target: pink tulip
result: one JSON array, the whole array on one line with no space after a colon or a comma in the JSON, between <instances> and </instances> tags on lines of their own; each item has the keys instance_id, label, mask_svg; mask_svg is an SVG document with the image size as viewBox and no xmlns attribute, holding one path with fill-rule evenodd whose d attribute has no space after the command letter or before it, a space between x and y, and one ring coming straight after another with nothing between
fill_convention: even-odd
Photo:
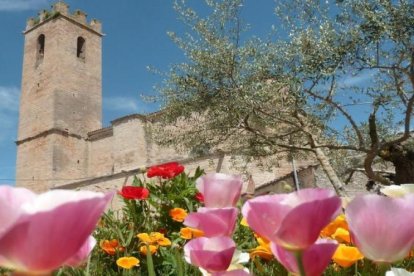
<instances>
[{"instance_id":1,"label":"pink tulip","mask_svg":"<svg viewBox=\"0 0 414 276\"><path fill-rule=\"evenodd\" d=\"M13 188L10 186L2 185L4 186L0 186L0 238L16 221L19 217L21 213L20 206L25 202L33 200L37 196L32 192L24 188Z\"/></svg>"},{"instance_id":2,"label":"pink tulip","mask_svg":"<svg viewBox=\"0 0 414 276\"><path fill-rule=\"evenodd\" d=\"M242 209L243 216L247 219L248 225L257 233L271 241L289 250L303 250L309 247L317 240L321 230L339 213L341 206L341 201L332 190L315 188L317 189L305 189L288 194L269 195L257 197L250 200L245 203Z\"/></svg>"},{"instance_id":3,"label":"pink tulip","mask_svg":"<svg viewBox=\"0 0 414 276\"><path fill-rule=\"evenodd\" d=\"M237 270L233 270L229 271L221 272L212 273L211 275L214 276L250 276L251 274L247 271L243 269L239 269Z\"/></svg>"},{"instance_id":4,"label":"pink tulip","mask_svg":"<svg viewBox=\"0 0 414 276\"><path fill-rule=\"evenodd\" d=\"M47 273L59 267L67 262L71 262L71 258L75 258L87 241L106 205L112 197L113 193L105 195L101 193L82 191L53 190L31 198L20 206L18 219L6 230L0 238L0 265L12 269L22 272L39 273ZM16 189L11 187L8 189ZM8 191L12 194L16 193Z\"/></svg>"},{"instance_id":5,"label":"pink tulip","mask_svg":"<svg viewBox=\"0 0 414 276\"><path fill-rule=\"evenodd\" d=\"M198 209L196 213L191 213L185 218L184 225L204 231L204 237L223 236L231 236L234 230L236 221L238 213L238 209L233 207L227 208L202 208L204 207Z\"/></svg>"},{"instance_id":6,"label":"pink tulip","mask_svg":"<svg viewBox=\"0 0 414 276\"><path fill-rule=\"evenodd\" d=\"M240 176L222 174L220 173L211 173L213 174L208 174L197 179L196 186L199 191L204 197L204 203L205 207L214 208L235 207L240 197L242 185L242 181Z\"/></svg>"},{"instance_id":7,"label":"pink tulip","mask_svg":"<svg viewBox=\"0 0 414 276\"><path fill-rule=\"evenodd\" d=\"M409 195L399 198L390 198L377 195L364 195L356 198L350 202L346 210L346 218L350 229L352 241L366 257L374 261L391 263L402 259L408 255L410 250L414 244L414 195Z\"/></svg>"},{"instance_id":8,"label":"pink tulip","mask_svg":"<svg viewBox=\"0 0 414 276\"><path fill-rule=\"evenodd\" d=\"M338 245L336 241L331 240L327 240L319 239L316 243L312 245L302 252L302 261L306 276L320 276L329 264L334 253ZM299 270L296 258L293 252L289 251L278 245L272 242L271 247L272 252L280 263L290 272L294 274L299 274Z\"/></svg>"},{"instance_id":9,"label":"pink tulip","mask_svg":"<svg viewBox=\"0 0 414 276\"><path fill-rule=\"evenodd\" d=\"M70 266L78 266L85 262L95 246L97 242L95 238L92 236L90 236L78 251L78 252L65 262L65 265Z\"/></svg>"},{"instance_id":10,"label":"pink tulip","mask_svg":"<svg viewBox=\"0 0 414 276\"><path fill-rule=\"evenodd\" d=\"M210 238L204 237L194 239L187 243L184 247L184 253L186 261L189 263L202 268L211 273L214 272L221 272L226 271L231 263L234 252L235 252L236 246L233 240L228 237L222 236L220 237L214 237Z\"/></svg>"}]
</instances>

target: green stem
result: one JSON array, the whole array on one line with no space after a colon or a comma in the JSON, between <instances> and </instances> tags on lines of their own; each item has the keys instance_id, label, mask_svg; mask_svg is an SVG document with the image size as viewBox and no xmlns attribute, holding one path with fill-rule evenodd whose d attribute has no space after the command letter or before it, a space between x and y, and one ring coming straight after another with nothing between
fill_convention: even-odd
<instances>
[{"instance_id":1,"label":"green stem","mask_svg":"<svg viewBox=\"0 0 414 276\"><path fill-rule=\"evenodd\" d=\"M154 266L151 251L148 244L147 246L146 244L147 250L147 255L146 253L147 263L148 275L151 276L156 276L154 268Z\"/></svg>"},{"instance_id":2,"label":"green stem","mask_svg":"<svg viewBox=\"0 0 414 276\"><path fill-rule=\"evenodd\" d=\"M86 269L85 274L85 276L90 276L90 266L92 254L92 252L91 252L88 257Z\"/></svg>"},{"instance_id":3,"label":"green stem","mask_svg":"<svg viewBox=\"0 0 414 276\"><path fill-rule=\"evenodd\" d=\"M387 271L391 269L391 264L389 263L377 263L378 268L380 273L379 275L385 275Z\"/></svg>"},{"instance_id":4,"label":"green stem","mask_svg":"<svg viewBox=\"0 0 414 276\"><path fill-rule=\"evenodd\" d=\"M299 271L300 275L302 276L306 276L305 270L304 267L302 260L302 251L295 251L294 254L296 258L297 264Z\"/></svg>"}]
</instances>

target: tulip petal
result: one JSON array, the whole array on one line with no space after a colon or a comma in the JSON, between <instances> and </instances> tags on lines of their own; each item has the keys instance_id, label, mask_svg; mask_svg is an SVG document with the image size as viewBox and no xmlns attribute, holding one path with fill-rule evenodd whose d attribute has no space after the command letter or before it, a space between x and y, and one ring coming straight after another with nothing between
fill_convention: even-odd
<instances>
[{"instance_id":1,"label":"tulip petal","mask_svg":"<svg viewBox=\"0 0 414 276\"><path fill-rule=\"evenodd\" d=\"M244 269L236 269L238 270L233 270L222 272L213 273L210 275L215 276L250 276L251 274L247 271Z\"/></svg>"},{"instance_id":2,"label":"tulip petal","mask_svg":"<svg viewBox=\"0 0 414 276\"><path fill-rule=\"evenodd\" d=\"M198 229L204 232L204 236L208 237L219 236L231 236L234 230L237 217L238 213L238 209L233 207L229 208L199 208L197 212L190 213L186 218L183 225Z\"/></svg>"},{"instance_id":3,"label":"tulip petal","mask_svg":"<svg viewBox=\"0 0 414 276\"><path fill-rule=\"evenodd\" d=\"M290 211L283 220L282 224L277 232L277 237L278 243L286 248L297 250L305 249L311 245L317 240L322 229L329 224L329 222L335 218L340 210L341 206L341 200L336 196L328 197L324 199L303 203Z\"/></svg>"},{"instance_id":4,"label":"tulip petal","mask_svg":"<svg viewBox=\"0 0 414 276\"><path fill-rule=\"evenodd\" d=\"M72 266L78 266L84 262L88 257L90 253L91 253L97 242L95 238L93 236L89 236L87 240L78 251L78 252L65 262L65 265Z\"/></svg>"},{"instance_id":5,"label":"tulip petal","mask_svg":"<svg viewBox=\"0 0 414 276\"><path fill-rule=\"evenodd\" d=\"M24 213L19 219L0 240L0 254L5 260L9 268L16 269L22 271L41 272L50 271L58 267L75 255L86 241L94 228L106 205L113 195L113 193L105 195L101 193L78 191L66 191L54 190L38 196L35 200L22 206Z\"/></svg>"},{"instance_id":6,"label":"tulip petal","mask_svg":"<svg viewBox=\"0 0 414 276\"><path fill-rule=\"evenodd\" d=\"M33 200L36 198L36 194L27 189L23 188L17 188L5 185L0 187L0 238L18 219L20 217L21 211L20 207L25 203Z\"/></svg>"},{"instance_id":7,"label":"tulip petal","mask_svg":"<svg viewBox=\"0 0 414 276\"><path fill-rule=\"evenodd\" d=\"M372 260L380 262L392 262L400 260L407 256L414 242L414 195L410 195L400 198L390 198L377 195L367 195L356 197L348 206L346 210L346 216L350 230L352 239L355 244L366 257Z\"/></svg>"},{"instance_id":8,"label":"tulip petal","mask_svg":"<svg viewBox=\"0 0 414 276\"><path fill-rule=\"evenodd\" d=\"M203 237L194 239L187 243L184 247L184 252L186 261L194 265L202 268L210 272L217 272L226 271L231 263L232 259L236 246L233 240L228 237L223 236L221 237L215 237L209 238Z\"/></svg>"},{"instance_id":9,"label":"tulip petal","mask_svg":"<svg viewBox=\"0 0 414 276\"><path fill-rule=\"evenodd\" d=\"M274 240L276 231L278 230L284 218L291 208L287 205L280 204L288 195L280 194L282 195L272 195L260 196L247 201L242 208L243 217L245 217L249 225L255 232L269 240Z\"/></svg>"},{"instance_id":10,"label":"tulip petal","mask_svg":"<svg viewBox=\"0 0 414 276\"><path fill-rule=\"evenodd\" d=\"M338 245L335 241L329 240L319 239L316 243L312 245L302 252L302 260L305 272L307 276L320 276L329 264L332 256L334 253ZM273 253L280 263L290 272L298 274L299 272L298 266L295 257L293 253L276 244L277 243L271 243L271 249Z\"/></svg>"},{"instance_id":11,"label":"tulip petal","mask_svg":"<svg viewBox=\"0 0 414 276\"><path fill-rule=\"evenodd\" d=\"M220 173L211 173L203 176L197 179L196 184L197 188L204 198L204 203L205 207L213 208L234 207L237 203L240 197L242 185L242 181L240 176L222 174Z\"/></svg>"},{"instance_id":12,"label":"tulip petal","mask_svg":"<svg viewBox=\"0 0 414 276\"><path fill-rule=\"evenodd\" d=\"M247 219L249 226L257 233L271 241L275 242L284 247L291 250L302 250L314 243L317 239L322 229L337 215L340 210L341 204L340 200L333 191L325 189L305 189L288 194L274 195L257 197L246 202L242 209L243 216Z\"/></svg>"}]
</instances>

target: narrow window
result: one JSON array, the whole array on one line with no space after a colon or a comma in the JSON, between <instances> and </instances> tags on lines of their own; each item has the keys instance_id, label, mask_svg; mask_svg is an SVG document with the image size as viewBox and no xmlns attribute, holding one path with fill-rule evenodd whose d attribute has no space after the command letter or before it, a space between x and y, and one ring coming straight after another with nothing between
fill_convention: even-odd
<instances>
[{"instance_id":1,"label":"narrow window","mask_svg":"<svg viewBox=\"0 0 414 276\"><path fill-rule=\"evenodd\" d=\"M86 47L85 39L82 37L78 37L77 40L77 57L81 59L85 59L85 45Z\"/></svg>"},{"instance_id":2,"label":"narrow window","mask_svg":"<svg viewBox=\"0 0 414 276\"><path fill-rule=\"evenodd\" d=\"M40 34L37 40L37 60L39 60L43 59L44 55L45 47L45 36L44 34Z\"/></svg>"}]
</instances>

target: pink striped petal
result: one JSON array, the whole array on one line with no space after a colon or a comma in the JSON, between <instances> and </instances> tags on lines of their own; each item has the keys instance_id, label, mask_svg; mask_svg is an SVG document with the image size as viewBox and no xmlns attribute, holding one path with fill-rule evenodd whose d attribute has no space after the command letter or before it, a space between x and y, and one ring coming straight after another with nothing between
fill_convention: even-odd
<instances>
[{"instance_id":1,"label":"pink striped petal","mask_svg":"<svg viewBox=\"0 0 414 276\"><path fill-rule=\"evenodd\" d=\"M3 185L0 188L0 238L18 219L22 211L20 207L25 203L34 200L37 196L32 192L24 188L16 188L11 186Z\"/></svg>"},{"instance_id":2,"label":"pink striped petal","mask_svg":"<svg viewBox=\"0 0 414 276\"><path fill-rule=\"evenodd\" d=\"M95 238L93 236L89 236L89 237L86 241L78 251L78 252L65 262L65 265L70 266L78 266L85 262L95 246L97 242Z\"/></svg>"},{"instance_id":3,"label":"pink striped petal","mask_svg":"<svg viewBox=\"0 0 414 276\"><path fill-rule=\"evenodd\" d=\"M232 259L236 246L233 240L228 237L222 236L220 237L215 237L209 238L203 237L194 239L187 243L184 247L184 252L186 261L194 265L202 268L210 272L217 272L226 271L231 263Z\"/></svg>"},{"instance_id":4,"label":"pink striped petal","mask_svg":"<svg viewBox=\"0 0 414 276\"><path fill-rule=\"evenodd\" d=\"M250 276L251 274L247 271L243 269L237 269L239 270L234 270L222 272L213 273L210 275L215 276Z\"/></svg>"},{"instance_id":5,"label":"pink striped petal","mask_svg":"<svg viewBox=\"0 0 414 276\"><path fill-rule=\"evenodd\" d=\"M305 249L314 243L318 238L322 229L337 216L341 206L341 200L335 196L320 200L315 200L311 202L306 202L292 209L285 217L282 224L277 232L277 239L280 245L293 250Z\"/></svg>"},{"instance_id":6,"label":"pink striped petal","mask_svg":"<svg viewBox=\"0 0 414 276\"><path fill-rule=\"evenodd\" d=\"M338 245L335 241L331 240L327 240L319 239L316 243L312 245L302 252L302 260L305 272L307 276L320 276L329 264L334 253ZM299 270L295 256L292 251L289 251L278 245L274 243L271 243L271 249L273 253L279 262L290 272L294 274L299 274Z\"/></svg>"},{"instance_id":7,"label":"pink striped petal","mask_svg":"<svg viewBox=\"0 0 414 276\"><path fill-rule=\"evenodd\" d=\"M246 202L242 209L243 216L246 218L249 225L254 231L268 239L290 250L301 250L305 249L314 243L318 238L320 231L339 213L341 206L341 200L337 197L333 191L325 189L304 189L297 192L288 194L265 196L257 197Z\"/></svg>"},{"instance_id":8,"label":"pink striped petal","mask_svg":"<svg viewBox=\"0 0 414 276\"><path fill-rule=\"evenodd\" d=\"M282 223L284 218L291 209L289 205L279 204L289 195L285 194L281 194L279 195L271 195L259 196L247 201L242 208L242 214L246 219L248 224L255 232L269 240L275 239L275 233Z\"/></svg>"},{"instance_id":9,"label":"pink striped petal","mask_svg":"<svg viewBox=\"0 0 414 276\"><path fill-rule=\"evenodd\" d=\"M196 186L199 191L204 197L204 203L205 207L214 208L235 207L240 197L242 185L242 181L240 176L222 174L220 173L211 173L213 174L208 174L197 179Z\"/></svg>"},{"instance_id":10,"label":"pink striped petal","mask_svg":"<svg viewBox=\"0 0 414 276\"><path fill-rule=\"evenodd\" d=\"M229 208L202 208L204 207L198 209L196 213L191 213L185 218L184 225L204 231L204 237L225 236L231 236L233 233L238 213L238 209L233 207Z\"/></svg>"},{"instance_id":11,"label":"pink striped petal","mask_svg":"<svg viewBox=\"0 0 414 276\"><path fill-rule=\"evenodd\" d=\"M380 262L394 262L402 259L407 256L414 243L414 195L409 195L399 198L390 198L377 195L366 195L364 196L356 197L348 206L346 210L346 218L350 229L352 240L362 253L369 259Z\"/></svg>"},{"instance_id":12,"label":"pink striped petal","mask_svg":"<svg viewBox=\"0 0 414 276\"><path fill-rule=\"evenodd\" d=\"M38 272L47 272L56 269L76 254L84 244L95 227L98 220L104 210L106 205L114 193L106 194L82 191L66 191L54 190L38 196L34 201L23 204L21 208L23 213L18 220L3 236L0 240L0 254L5 261L7 267L21 271Z\"/></svg>"}]
</instances>

